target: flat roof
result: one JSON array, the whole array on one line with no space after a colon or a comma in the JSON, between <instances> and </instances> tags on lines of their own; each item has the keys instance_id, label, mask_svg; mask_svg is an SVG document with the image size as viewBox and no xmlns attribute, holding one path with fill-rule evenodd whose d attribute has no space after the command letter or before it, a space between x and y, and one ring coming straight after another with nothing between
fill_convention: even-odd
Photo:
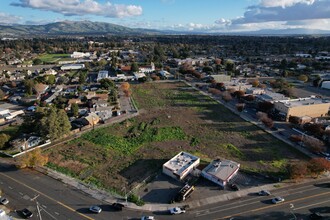
<instances>
[{"instance_id":1,"label":"flat roof","mask_svg":"<svg viewBox=\"0 0 330 220\"><path fill-rule=\"evenodd\" d=\"M213 160L207 167L203 169L203 173L204 172L217 178L221 180L227 180L240 166L240 164L233 161L227 160L222 160L216 159L218 160Z\"/></svg>"},{"instance_id":2,"label":"flat roof","mask_svg":"<svg viewBox=\"0 0 330 220\"><path fill-rule=\"evenodd\" d=\"M303 106L319 104L329 103L329 102L323 99L311 97L307 97L309 98L302 98L289 100L279 101L279 102L284 104L287 107L292 107Z\"/></svg>"},{"instance_id":3,"label":"flat roof","mask_svg":"<svg viewBox=\"0 0 330 220\"><path fill-rule=\"evenodd\" d=\"M172 172L177 174L179 175L184 172L187 168L193 165L195 161L199 160L199 158L191 154L185 152L181 152L175 156L163 165L168 169L173 171Z\"/></svg>"}]
</instances>

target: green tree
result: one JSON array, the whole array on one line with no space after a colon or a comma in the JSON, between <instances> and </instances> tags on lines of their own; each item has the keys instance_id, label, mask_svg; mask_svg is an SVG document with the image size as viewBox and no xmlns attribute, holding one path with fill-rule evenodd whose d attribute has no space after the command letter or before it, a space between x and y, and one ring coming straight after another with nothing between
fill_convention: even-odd
<instances>
[{"instance_id":1,"label":"green tree","mask_svg":"<svg viewBox=\"0 0 330 220\"><path fill-rule=\"evenodd\" d=\"M44 115L41 120L40 122L41 126L40 127L40 131L42 136L45 137L52 139L52 140L60 138L69 133L71 128L71 124L70 123L67 115L65 111L61 109L56 109L55 107L51 107L51 108L46 109Z\"/></svg>"},{"instance_id":2,"label":"green tree","mask_svg":"<svg viewBox=\"0 0 330 220\"><path fill-rule=\"evenodd\" d=\"M228 71L233 71L235 67L235 65L233 61L231 60L227 60L225 63L225 69Z\"/></svg>"},{"instance_id":3,"label":"green tree","mask_svg":"<svg viewBox=\"0 0 330 220\"><path fill-rule=\"evenodd\" d=\"M46 75L44 80L46 84L50 85L54 85L55 84L56 78L54 75Z\"/></svg>"},{"instance_id":4,"label":"green tree","mask_svg":"<svg viewBox=\"0 0 330 220\"><path fill-rule=\"evenodd\" d=\"M74 117L75 115L75 117L79 115L79 108L78 104L74 103L71 105L71 111L73 115Z\"/></svg>"},{"instance_id":5,"label":"green tree","mask_svg":"<svg viewBox=\"0 0 330 220\"><path fill-rule=\"evenodd\" d=\"M26 79L25 81L24 79L25 93L28 95L32 95L33 93L33 89L35 85L35 83L33 79Z\"/></svg>"},{"instance_id":6,"label":"green tree","mask_svg":"<svg viewBox=\"0 0 330 220\"><path fill-rule=\"evenodd\" d=\"M101 88L108 89L114 88L115 85L113 81L109 79L101 79L99 82L101 86Z\"/></svg>"},{"instance_id":7,"label":"green tree","mask_svg":"<svg viewBox=\"0 0 330 220\"><path fill-rule=\"evenodd\" d=\"M134 72L138 72L139 71L139 67L137 63L135 62L133 62L131 66L131 71Z\"/></svg>"},{"instance_id":8,"label":"green tree","mask_svg":"<svg viewBox=\"0 0 330 220\"><path fill-rule=\"evenodd\" d=\"M86 83L87 77L87 73L88 72L84 71L80 73L79 76L79 83L82 84Z\"/></svg>"},{"instance_id":9,"label":"green tree","mask_svg":"<svg viewBox=\"0 0 330 220\"><path fill-rule=\"evenodd\" d=\"M5 146L6 142L8 142L10 138L10 136L4 133L1 133L0 136L0 149L3 149Z\"/></svg>"},{"instance_id":10,"label":"green tree","mask_svg":"<svg viewBox=\"0 0 330 220\"><path fill-rule=\"evenodd\" d=\"M37 58L33 60L33 65L38 65L42 64L42 60L38 58Z\"/></svg>"}]
</instances>

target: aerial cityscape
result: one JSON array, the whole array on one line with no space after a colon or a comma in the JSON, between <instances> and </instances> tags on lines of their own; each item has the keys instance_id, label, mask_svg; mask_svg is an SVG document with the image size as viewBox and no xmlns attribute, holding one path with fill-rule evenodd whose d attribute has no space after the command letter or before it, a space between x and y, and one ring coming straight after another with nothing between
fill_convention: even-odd
<instances>
[{"instance_id":1,"label":"aerial cityscape","mask_svg":"<svg viewBox=\"0 0 330 220\"><path fill-rule=\"evenodd\" d=\"M3 0L0 4L0 219L72 220L133 219L149 220L176 219L217 220L330 219L330 0L189 0Z\"/></svg>"}]
</instances>

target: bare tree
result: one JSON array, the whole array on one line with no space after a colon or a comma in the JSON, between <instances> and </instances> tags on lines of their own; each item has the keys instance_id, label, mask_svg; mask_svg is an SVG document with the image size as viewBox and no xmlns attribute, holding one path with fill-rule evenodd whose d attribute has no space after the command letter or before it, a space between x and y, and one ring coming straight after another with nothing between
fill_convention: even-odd
<instances>
[{"instance_id":1,"label":"bare tree","mask_svg":"<svg viewBox=\"0 0 330 220\"><path fill-rule=\"evenodd\" d=\"M311 173L316 175L317 178L320 174L321 174L326 171L330 171L330 161L329 161L324 158L314 158L309 161L308 167Z\"/></svg>"},{"instance_id":2,"label":"bare tree","mask_svg":"<svg viewBox=\"0 0 330 220\"><path fill-rule=\"evenodd\" d=\"M228 101L232 100L232 97L228 91L226 91L222 93L222 99L226 102L230 102Z\"/></svg>"},{"instance_id":3,"label":"bare tree","mask_svg":"<svg viewBox=\"0 0 330 220\"><path fill-rule=\"evenodd\" d=\"M296 180L296 181L301 179L305 177L309 172L308 168L306 163L302 162L297 162L299 163L290 164L289 169L288 167L289 174L291 179Z\"/></svg>"},{"instance_id":4,"label":"bare tree","mask_svg":"<svg viewBox=\"0 0 330 220\"><path fill-rule=\"evenodd\" d=\"M304 137L303 140L304 145L308 148L311 152L318 153L325 150L324 143L321 141L315 138L307 136L308 137Z\"/></svg>"}]
</instances>

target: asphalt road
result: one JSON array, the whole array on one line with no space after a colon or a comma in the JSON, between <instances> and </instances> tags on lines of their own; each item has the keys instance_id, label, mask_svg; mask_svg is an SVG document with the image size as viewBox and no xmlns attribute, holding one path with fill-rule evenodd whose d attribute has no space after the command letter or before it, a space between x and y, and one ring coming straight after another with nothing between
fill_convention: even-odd
<instances>
[{"instance_id":1,"label":"asphalt road","mask_svg":"<svg viewBox=\"0 0 330 220\"><path fill-rule=\"evenodd\" d=\"M3 196L9 199L9 203L7 207L18 212L24 208L28 208L34 215L31 219L38 219L37 202L39 203L40 212L43 220L59 220L70 219L74 220L93 219L139 219L142 215L147 214L141 211L136 211L127 209L121 212L114 211L109 204L103 203L95 199L75 188L66 185L61 182L38 172L28 169L18 170L14 167L0 162L0 187L3 193ZM92 205L98 205L104 210L99 214L90 213L88 209Z\"/></svg>"},{"instance_id":2,"label":"asphalt road","mask_svg":"<svg viewBox=\"0 0 330 220\"><path fill-rule=\"evenodd\" d=\"M324 218L330 220L330 180L327 181L321 180L315 183L307 183L276 190L277 191L270 192L273 194L269 196L259 196L256 194L252 194L246 197L226 202L223 202L202 207L197 209L191 210L188 209L186 213L179 216L171 216L172 219L198 219L202 220L206 219L211 220L231 219L258 220L256 219L265 220L279 219L281 220L298 219L296 220L304 219L308 219L312 211L319 211L326 217ZM284 198L285 202L276 205L271 203L271 199L276 196L280 196ZM159 216L159 219L170 219L163 216Z\"/></svg>"}]
</instances>

